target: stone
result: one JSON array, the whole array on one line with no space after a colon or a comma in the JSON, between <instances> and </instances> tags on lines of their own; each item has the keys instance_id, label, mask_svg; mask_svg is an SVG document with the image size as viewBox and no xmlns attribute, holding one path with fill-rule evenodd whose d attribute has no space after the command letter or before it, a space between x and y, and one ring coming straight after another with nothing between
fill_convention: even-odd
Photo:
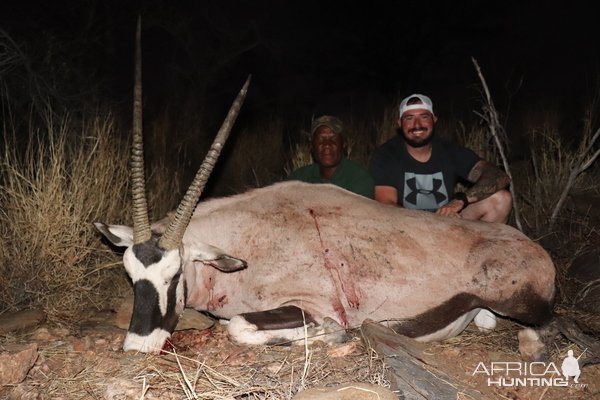
<instances>
[{"instance_id":1,"label":"stone","mask_svg":"<svg viewBox=\"0 0 600 400\"><path fill-rule=\"evenodd\" d=\"M24 310L6 313L0 316L0 334L4 334L9 332L26 329L40 324L44 322L46 318L46 314L41 310L31 309L33 310Z\"/></svg>"},{"instance_id":2,"label":"stone","mask_svg":"<svg viewBox=\"0 0 600 400\"><path fill-rule=\"evenodd\" d=\"M37 329L30 336L31 340L38 341L48 341L53 339L52 335L46 327L41 327Z\"/></svg>"},{"instance_id":3,"label":"stone","mask_svg":"<svg viewBox=\"0 0 600 400\"><path fill-rule=\"evenodd\" d=\"M91 345L91 339L87 336L86 336L82 338L77 338L72 341L72 350L76 352L82 352L90 349Z\"/></svg>"},{"instance_id":4,"label":"stone","mask_svg":"<svg viewBox=\"0 0 600 400\"><path fill-rule=\"evenodd\" d=\"M32 342L31 344L23 345L11 344L0 347L0 386L7 385L15 385L23 381L26 377L29 371L33 366L38 357L37 344Z\"/></svg>"},{"instance_id":5,"label":"stone","mask_svg":"<svg viewBox=\"0 0 600 400\"><path fill-rule=\"evenodd\" d=\"M398 396L390 390L382 386L366 383L348 383L333 387L311 388L297 393L292 400L397 400Z\"/></svg>"},{"instance_id":6,"label":"stone","mask_svg":"<svg viewBox=\"0 0 600 400\"><path fill-rule=\"evenodd\" d=\"M186 308L183 313L175 329L176 331L190 329L203 330L212 327L214 324L214 320L211 318L195 310L190 308Z\"/></svg>"},{"instance_id":7,"label":"stone","mask_svg":"<svg viewBox=\"0 0 600 400\"><path fill-rule=\"evenodd\" d=\"M340 357L344 357L359 351L360 342L356 341L349 342L337 345L334 345L327 349L327 356L335 358Z\"/></svg>"}]
</instances>

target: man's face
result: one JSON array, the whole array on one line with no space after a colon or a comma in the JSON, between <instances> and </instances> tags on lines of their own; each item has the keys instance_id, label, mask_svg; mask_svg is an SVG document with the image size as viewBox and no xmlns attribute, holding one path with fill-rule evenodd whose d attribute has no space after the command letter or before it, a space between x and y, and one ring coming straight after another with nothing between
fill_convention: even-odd
<instances>
[{"instance_id":1,"label":"man's face","mask_svg":"<svg viewBox=\"0 0 600 400\"><path fill-rule=\"evenodd\" d=\"M405 111L398 122L406 142L411 146L417 148L422 147L430 143L433 137L433 128L437 119L430 111L423 109L415 109L411 110Z\"/></svg>"},{"instance_id":2,"label":"man's face","mask_svg":"<svg viewBox=\"0 0 600 400\"><path fill-rule=\"evenodd\" d=\"M312 142L312 150L314 159L321 167L328 168L336 167L340 163L343 152L343 139L341 135L335 132L329 127L323 125L318 127L313 135Z\"/></svg>"}]
</instances>

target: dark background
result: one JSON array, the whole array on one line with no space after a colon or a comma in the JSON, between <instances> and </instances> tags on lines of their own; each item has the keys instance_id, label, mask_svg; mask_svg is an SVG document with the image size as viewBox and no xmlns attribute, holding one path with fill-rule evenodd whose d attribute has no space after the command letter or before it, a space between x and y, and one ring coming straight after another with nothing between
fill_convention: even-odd
<instances>
[{"instance_id":1,"label":"dark background","mask_svg":"<svg viewBox=\"0 0 600 400\"><path fill-rule=\"evenodd\" d=\"M598 91L597 80L600 62L598 16L590 2L526 1L457 1L435 2L395 1L347 2L307 1L190 1L118 1L113 0L25 1L0 3L0 29L21 51L19 62L0 70L3 87L17 113L31 109L32 103L48 101L72 112L93 104L110 105L128 125L131 111L134 30L138 14L143 17L144 123L151 122L167 109L175 120L197 112L206 128L212 130L219 124L229 104L248 74L254 77L238 126L251 126L273 117L308 125L311 117L320 114L377 119L385 108L412 92L426 93L433 99L436 112L442 119L470 120L481 106L480 83L470 57L479 61L495 102L512 133L522 128L533 115L553 115L567 137L579 131L584 108Z\"/></svg>"},{"instance_id":2,"label":"dark background","mask_svg":"<svg viewBox=\"0 0 600 400\"><path fill-rule=\"evenodd\" d=\"M30 70L43 75L42 68L53 68L55 75L62 73L63 85L53 88L65 99L91 93L104 100L127 103L130 98L133 33L137 14L143 16L144 86L149 114L166 103L190 97L199 97L217 107L234 93L249 73L254 74L250 102L257 113L278 113L291 116L337 111L364 113L414 91L430 95L441 114L469 112L468 101L480 98L474 87L479 82L470 58L477 59L498 102L503 103L510 97L518 109L554 105L569 107L583 99L589 100L591 86L598 72L599 56L597 17L591 6L583 2L503 1L418 2L414 1L333 2L319 1L112 1L88 0L84 1L1 2L0 26L21 48L31 62Z\"/></svg>"}]
</instances>

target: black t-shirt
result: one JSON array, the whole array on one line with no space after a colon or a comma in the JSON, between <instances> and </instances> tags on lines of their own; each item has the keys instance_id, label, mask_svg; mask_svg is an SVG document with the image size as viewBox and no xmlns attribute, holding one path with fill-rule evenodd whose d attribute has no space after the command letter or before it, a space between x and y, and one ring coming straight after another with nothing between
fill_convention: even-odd
<instances>
[{"instance_id":1,"label":"black t-shirt","mask_svg":"<svg viewBox=\"0 0 600 400\"><path fill-rule=\"evenodd\" d=\"M370 171L375 181L375 186L387 186L396 187L398 194L398 204L406 208L434 211L446 204L453 195L456 184L459 180L466 181L469 173L474 166L481 158L470 150L434 137L432 141L432 153L430 159L424 163L417 161L407 152L403 137L397 136L388 141L374 151L370 164Z\"/></svg>"}]
</instances>

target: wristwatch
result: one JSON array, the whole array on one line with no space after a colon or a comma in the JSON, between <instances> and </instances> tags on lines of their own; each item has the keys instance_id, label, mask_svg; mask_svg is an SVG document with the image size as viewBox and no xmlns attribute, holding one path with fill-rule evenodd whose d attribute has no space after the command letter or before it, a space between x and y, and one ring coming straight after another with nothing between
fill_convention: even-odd
<instances>
[{"instance_id":1,"label":"wristwatch","mask_svg":"<svg viewBox=\"0 0 600 400\"><path fill-rule=\"evenodd\" d=\"M470 204L468 200L467 195L463 192L455 192L452 199L455 200L453 199L459 200L463 202L463 205L459 212L460 212L463 210Z\"/></svg>"}]
</instances>

